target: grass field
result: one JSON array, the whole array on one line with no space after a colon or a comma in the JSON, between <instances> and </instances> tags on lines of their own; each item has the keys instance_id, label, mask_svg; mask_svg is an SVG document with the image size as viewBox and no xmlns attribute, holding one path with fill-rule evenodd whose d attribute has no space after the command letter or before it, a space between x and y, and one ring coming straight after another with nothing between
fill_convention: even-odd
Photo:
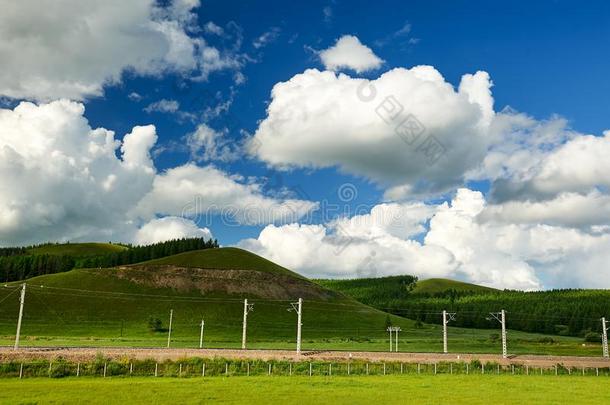
<instances>
[{"instance_id":1,"label":"grass field","mask_svg":"<svg viewBox=\"0 0 610 405\"><path fill-rule=\"evenodd\" d=\"M206 403L211 401L229 404L243 403L254 404L283 403L316 404L324 403L341 404L371 404L375 403L394 404L414 403L423 404L552 404L575 403L581 404L606 403L610 398L610 387L605 377L457 375L420 376L416 375L396 376L330 377L285 377L193 378L189 379L169 378L87 378L8 380L0 380L0 403L87 403L96 404L119 403L140 404L147 403Z\"/></svg>"},{"instance_id":2,"label":"grass field","mask_svg":"<svg viewBox=\"0 0 610 405\"><path fill-rule=\"evenodd\" d=\"M302 339L304 350L341 350L386 351L388 347L386 327L388 322L402 328L399 345L401 351L424 352L438 352L442 350L442 329L440 325L420 324L413 320L387 314L320 286L284 268L257 256L239 249L225 248L189 252L121 269L84 269L32 278L28 282L22 332L22 346L117 346L162 347L166 345L169 313L173 309L172 347L198 347L201 319L205 320L204 346L212 348L235 348L241 345L243 298L248 298L255 308L248 316L248 348L294 349L296 333L296 313L287 311L299 296L304 296ZM601 353L600 345L593 343L584 344L581 338L542 335L509 330L509 352L516 354L542 354L596 356ZM498 329L471 329L450 327L449 334L449 352L499 353ZM13 344L18 310L18 282L0 289L0 345ZM151 331L148 324L150 316L163 321L160 330Z\"/></svg>"}]
</instances>

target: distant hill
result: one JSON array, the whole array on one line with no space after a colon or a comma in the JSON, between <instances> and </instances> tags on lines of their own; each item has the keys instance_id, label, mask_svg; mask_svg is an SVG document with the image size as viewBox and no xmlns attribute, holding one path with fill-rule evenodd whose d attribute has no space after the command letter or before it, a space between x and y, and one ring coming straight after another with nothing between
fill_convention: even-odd
<instances>
[{"instance_id":1,"label":"distant hill","mask_svg":"<svg viewBox=\"0 0 610 405\"><path fill-rule=\"evenodd\" d=\"M78 257L95 256L118 252L128 249L128 247L123 245L106 243L66 243L64 244L45 244L29 248L26 250L28 254L40 255L44 254L59 255L66 255L74 257Z\"/></svg>"},{"instance_id":2,"label":"distant hill","mask_svg":"<svg viewBox=\"0 0 610 405\"><path fill-rule=\"evenodd\" d=\"M136 263L148 260L161 258L189 251L217 248L218 242L201 238L183 238L142 246L120 245L107 243L85 243L45 244L34 246L0 248L0 280L7 282L31 278L39 275L52 274L68 271L77 268L99 268Z\"/></svg>"},{"instance_id":3,"label":"distant hill","mask_svg":"<svg viewBox=\"0 0 610 405\"><path fill-rule=\"evenodd\" d=\"M416 285L417 277L406 275L404 276L394 276L377 278L343 279L323 279L315 280L317 283L325 287L342 293L363 303L379 308L384 308L393 302L400 301L407 298Z\"/></svg>"},{"instance_id":4,"label":"distant hill","mask_svg":"<svg viewBox=\"0 0 610 405\"><path fill-rule=\"evenodd\" d=\"M201 318L205 319L206 340L224 346L240 342L244 297L254 304L254 310L249 316L248 335L251 341L275 341L280 345L292 347L296 329L296 314L287 310L300 298L304 298L303 329L304 341L328 338L356 339L360 336L385 337L388 322L406 329L414 329L414 321L394 316L362 304L342 294L323 287L289 270L252 253L237 248L217 248L188 252L136 264L98 269L77 269L66 272L35 277L27 280L27 298L23 330L23 336L53 336L54 340L69 339L74 345L74 339L81 339L79 344L94 344L99 339L131 340L136 345L164 345L169 311L174 310L173 334L177 345L192 345L198 341ZM15 282L0 290L0 336L14 334L14 322L18 309L17 299L4 300L10 294L16 297L19 283Z\"/></svg>"},{"instance_id":5,"label":"distant hill","mask_svg":"<svg viewBox=\"0 0 610 405\"><path fill-rule=\"evenodd\" d=\"M286 275L297 278L303 278L302 276L283 267L275 263L250 252L237 248L229 247L202 251L191 251L142 263L149 266L154 265L170 265L181 266L191 268L232 270L249 270L279 274Z\"/></svg>"},{"instance_id":6,"label":"distant hill","mask_svg":"<svg viewBox=\"0 0 610 405\"><path fill-rule=\"evenodd\" d=\"M398 276L394 277L371 278L352 280L316 280L319 284L336 290L361 302L379 309L426 323L441 323L440 313L444 310L458 313L452 325L469 328L487 328L496 327L495 323L487 319L490 312L497 312L503 309L507 311L508 326L512 329L530 332L576 336L583 336L592 331L599 333L601 329L600 317L610 317L610 290L560 290L529 292L501 290L453 280L436 278L419 281L413 276Z\"/></svg>"},{"instance_id":7,"label":"distant hill","mask_svg":"<svg viewBox=\"0 0 610 405\"><path fill-rule=\"evenodd\" d=\"M459 281L440 278L433 278L417 281L412 291L412 294L428 294L432 295L452 290L459 292L466 292L483 293L497 291L497 289Z\"/></svg>"},{"instance_id":8,"label":"distant hill","mask_svg":"<svg viewBox=\"0 0 610 405\"><path fill-rule=\"evenodd\" d=\"M198 291L202 294L235 295L246 298L281 299L287 300L299 298L322 300L346 300L344 296L334 291L326 289L287 269L257 255L241 249L229 247L205 250L193 251L128 266L120 266L114 273L117 277L130 280L139 284L157 288L165 286L181 292Z\"/></svg>"}]
</instances>

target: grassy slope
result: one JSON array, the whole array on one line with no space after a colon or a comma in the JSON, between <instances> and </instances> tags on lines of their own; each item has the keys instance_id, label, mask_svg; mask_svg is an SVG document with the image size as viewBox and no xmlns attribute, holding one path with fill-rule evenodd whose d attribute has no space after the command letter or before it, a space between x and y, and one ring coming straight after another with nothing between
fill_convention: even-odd
<instances>
[{"instance_id":1,"label":"grassy slope","mask_svg":"<svg viewBox=\"0 0 610 405\"><path fill-rule=\"evenodd\" d=\"M93 404L122 403L138 404L161 403L201 403L221 401L230 404L240 404L246 402L252 404L282 403L286 402L304 404L404 403L417 397L417 403L487 404L492 403L524 403L547 404L572 403L604 403L610 395L610 391L604 377L509 376L481 375L439 375L435 376L410 374L399 376L324 377L250 377L228 378L168 378L154 379L149 377L129 378L71 378L59 380L46 379L8 380L0 381L0 400L4 403L89 403Z\"/></svg>"},{"instance_id":2,"label":"grassy slope","mask_svg":"<svg viewBox=\"0 0 610 405\"><path fill-rule=\"evenodd\" d=\"M247 251L237 248L228 247L228 248L211 249L203 251L194 251L154 260L143 263L149 265L171 265L195 268L231 270L252 270L286 275L299 278L303 278L302 276L266 259Z\"/></svg>"},{"instance_id":3,"label":"grassy slope","mask_svg":"<svg viewBox=\"0 0 610 405\"><path fill-rule=\"evenodd\" d=\"M174 310L173 345L194 347L198 343L200 322L203 317L206 323L205 338L207 347L236 347L240 346L243 298L239 291L202 295L199 290L180 290L171 287L176 281L165 286L152 287L117 277L118 272L127 270L105 269L82 269L63 273L37 277L29 280L22 334L26 345L114 345L161 346L166 342L166 332L149 332L147 325L150 316L160 318L166 327L170 309ZM330 294L327 300L305 300L303 318L303 341L306 349L387 350L386 314L339 294ZM288 300L271 300L264 297L248 296L249 300L255 304L254 311L249 314L248 330L249 348L292 348L294 344L296 314L286 311L296 296ZM236 269L252 269L277 275L285 279L294 273L257 256L239 249L226 248L186 253L138 265L140 270L161 265L192 267ZM538 343L542 335L509 331L511 353L532 353L598 355L599 345L580 346L581 339L557 338L558 343L553 345ZM442 347L440 325L426 325L416 329L414 321L390 315L392 324L402 327L401 349L412 351L439 351ZM450 328L450 351L498 352L500 343L489 339L498 330L485 330ZM10 344L15 328L15 321L18 310L18 292L14 289L0 289L0 300L7 298L0 306L0 344ZM293 276L292 281L300 283L303 289L322 288L299 276ZM74 291L68 289L88 290L92 292Z\"/></svg>"},{"instance_id":4,"label":"grassy slope","mask_svg":"<svg viewBox=\"0 0 610 405\"><path fill-rule=\"evenodd\" d=\"M68 336L101 338L104 344L121 344L121 338L156 345L164 341L166 333L149 333L147 323L149 316L159 317L166 326L169 310L174 309L174 336L177 345L191 345L198 340L200 319L204 318L206 323L206 340L219 346L236 346L241 339L242 295L237 291L232 294L213 294L202 296L198 290L183 291L168 287L151 287L118 278L116 269L80 269L64 273L36 277L29 280L23 334L27 336L54 336L61 340ZM332 292L328 301L305 300L303 337L305 341L338 337L343 338L369 335L372 330L376 336L384 337L386 314ZM276 273L284 277L294 273L257 256L242 250L229 248L191 252L145 263L138 266L176 265L208 268L251 269ZM296 314L287 311L291 301L268 300L263 297L248 297L255 305L254 310L249 316L249 340L291 342L295 333ZM13 299L8 299L0 308L0 334L7 336L14 333L14 322L17 312L17 293L13 293ZM407 329L413 327L413 321L393 316L394 323ZM305 288L318 289L322 288L294 274L295 279ZM0 299L4 298L12 289L0 290ZM75 291L62 289L90 290L91 292ZM33 343L46 344L44 339ZM104 295L101 291L112 292Z\"/></svg>"},{"instance_id":5,"label":"grassy slope","mask_svg":"<svg viewBox=\"0 0 610 405\"><path fill-rule=\"evenodd\" d=\"M464 282L454 280L438 278L433 278L424 280L418 281L412 293L416 294L425 293L432 294L449 290L454 290L460 292L486 292L499 291L492 288Z\"/></svg>"},{"instance_id":6,"label":"grassy slope","mask_svg":"<svg viewBox=\"0 0 610 405\"><path fill-rule=\"evenodd\" d=\"M28 250L28 253L33 254L71 255L69 256L81 257L101 255L121 251L127 249L125 246L115 244L103 243L70 243L68 244L51 244L39 246Z\"/></svg>"}]
</instances>

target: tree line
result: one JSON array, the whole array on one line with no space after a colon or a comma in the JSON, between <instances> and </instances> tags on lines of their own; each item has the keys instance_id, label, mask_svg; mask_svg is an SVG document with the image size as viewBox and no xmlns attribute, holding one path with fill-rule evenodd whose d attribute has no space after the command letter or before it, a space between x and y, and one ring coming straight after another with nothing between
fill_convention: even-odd
<instances>
[{"instance_id":1,"label":"tree line","mask_svg":"<svg viewBox=\"0 0 610 405\"><path fill-rule=\"evenodd\" d=\"M97 255L78 257L65 254L28 254L30 247L22 248L0 248L0 274L4 282L16 281L47 274L51 274L68 271L77 268L103 268L136 263L160 258L189 251L214 248L220 247L217 240L198 238L183 238L142 246L135 246L127 245L127 249L115 252Z\"/></svg>"},{"instance_id":2,"label":"tree line","mask_svg":"<svg viewBox=\"0 0 610 405\"><path fill-rule=\"evenodd\" d=\"M442 323L440 313L444 310L456 313L456 320L450 325L471 328L498 328L499 324L493 319L489 319L491 312L506 311L507 328L528 332L584 337L591 332L601 332L601 317L610 318L610 291L602 290L587 290L567 289L532 292L506 290L494 292L460 292L451 290L431 295L412 294L401 299L387 301L383 304L378 302L376 306L398 315L416 319L428 323Z\"/></svg>"},{"instance_id":3,"label":"tree line","mask_svg":"<svg viewBox=\"0 0 610 405\"><path fill-rule=\"evenodd\" d=\"M509 290L492 290L488 291L447 289L433 292L419 292L415 289L417 281L416 277L406 275L402 276L348 280L316 280L323 286L343 293L363 303L384 311L425 323L442 324L441 312L445 310L456 313L456 320L451 322L452 326L471 328L491 329L500 328L496 319L489 319L492 312L506 311L507 328L527 332L585 337L591 334L597 334L598 339L601 331L601 317L606 317L610 321L610 290L587 290L571 289L529 292Z\"/></svg>"}]
</instances>

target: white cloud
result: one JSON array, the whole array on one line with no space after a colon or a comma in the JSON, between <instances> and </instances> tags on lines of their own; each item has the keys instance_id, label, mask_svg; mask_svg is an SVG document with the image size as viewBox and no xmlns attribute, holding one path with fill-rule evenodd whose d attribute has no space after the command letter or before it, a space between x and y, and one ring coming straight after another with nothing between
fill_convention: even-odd
<instances>
[{"instance_id":1,"label":"white cloud","mask_svg":"<svg viewBox=\"0 0 610 405\"><path fill-rule=\"evenodd\" d=\"M566 200L552 203L569 205L558 210L553 207L536 207L531 212L517 213L518 207L513 207L515 212L505 213L506 208L488 204L480 192L460 188L450 203L429 206L421 203L381 204L373 207L369 213L339 219L318 225L290 224L281 226L269 225L254 239L244 240L238 245L311 277L333 277L346 278L412 274L422 278L435 277L455 278L503 289L526 289L578 287L610 287L610 273L601 271L610 257L610 227L606 225L580 229L572 227L561 215L576 205L589 203L570 195L565 196ZM545 209L556 212L557 218L544 213ZM424 233L423 243L413 238Z\"/></svg>"},{"instance_id":2,"label":"white cloud","mask_svg":"<svg viewBox=\"0 0 610 405\"><path fill-rule=\"evenodd\" d=\"M141 101L143 97L138 93L136 92L131 92L128 96L129 100L136 102L137 102Z\"/></svg>"},{"instance_id":3,"label":"white cloud","mask_svg":"<svg viewBox=\"0 0 610 405\"><path fill-rule=\"evenodd\" d=\"M169 113L174 113L178 111L180 107L179 101L173 100L162 99L152 103L147 106L144 110L148 113L156 112Z\"/></svg>"},{"instance_id":4,"label":"white cloud","mask_svg":"<svg viewBox=\"0 0 610 405\"><path fill-rule=\"evenodd\" d=\"M265 32L258 37L253 41L253 48L259 49L264 47L273 42L278 38L280 31L281 31L279 27L274 27Z\"/></svg>"},{"instance_id":5,"label":"white cloud","mask_svg":"<svg viewBox=\"0 0 610 405\"><path fill-rule=\"evenodd\" d=\"M510 236L505 234L519 230L501 227L489 227L477 223L476 218L484 208L485 201L481 193L461 188L451 203L440 206L437 213L430 222L430 230L425 238L425 244L442 247L451 253L459 265L458 270L466 276L469 281L495 287L506 288L535 289L541 287L541 283L534 270L526 261L512 255L510 249L506 244Z\"/></svg>"},{"instance_id":6,"label":"white cloud","mask_svg":"<svg viewBox=\"0 0 610 405\"><path fill-rule=\"evenodd\" d=\"M309 277L353 278L358 277L377 277L391 275L414 274L431 277L446 276L452 274L455 267L452 257L445 250L434 247L423 246L417 241L402 239L386 234L371 238L352 238L339 230L337 234L331 226L290 224L282 226L269 225L262 231L257 239L248 239L240 242L239 246L252 251Z\"/></svg>"},{"instance_id":7,"label":"white cloud","mask_svg":"<svg viewBox=\"0 0 610 405\"><path fill-rule=\"evenodd\" d=\"M180 104L178 101L169 99L162 99L148 105L148 106L144 108L144 111L150 114L155 112L175 115L178 119L180 121L186 120L195 121L197 117L195 113L180 110Z\"/></svg>"},{"instance_id":8,"label":"white cloud","mask_svg":"<svg viewBox=\"0 0 610 405\"><path fill-rule=\"evenodd\" d=\"M175 0L163 9L153 0L135 0L127 2L116 0L67 0L45 7L33 0L4 3L0 15L0 60L4 61L0 74L0 95L20 99L50 100L58 98L67 98L78 100L102 94L104 85L119 83L123 72L128 70L141 75L158 75L168 71L187 73L197 71L198 76L205 78L212 72L223 69L238 69L241 65L240 56L232 50L222 51L207 44L204 39L195 35L196 15L193 10L199 6L199 0Z\"/></svg>"},{"instance_id":9,"label":"white cloud","mask_svg":"<svg viewBox=\"0 0 610 405\"><path fill-rule=\"evenodd\" d=\"M208 33L214 34L219 36L223 36L224 32L223 28L211 21L208 21L204 26L204 30Z\"/></svg>"},{"instance_id":10,"label":"white cloud","mask_svg":"<svg viewBox=\"0 0 610 405\"><path fill-rule=\"evenodd\" d=\"M587 229L603 225L610 225L610 196L595 190L587 194L581 194L570 192L562 192L552 199L541 201L517 201L513 200L489 206L481 213L481 217L486 221L520 224L543 224Z\"/></svg>"},{"instance_id":11,"label":"white cloud","mask_svg":"<svg viewBox=\"0 0 610 405\"><path fill-rule=\"evenodd\" d=\"M425 244L441 246L451 252L459 263L459 271L472 281L502 288L514 288L535 289L543 286L547 288L583 287L597 288L610 286L610 273L604 272L600 266L608 257L610 246L610 234L602 227L596 227L595 232L588 232L560 224L552 225L541 223L546 218L528 218L520 223L513 218L486 217L485 212L496 208L487 205L481 193L461 188L450 205L442 205L430 222L430 230L425 239ZM540 211L534 211L531 216L541 215Z\"/></svg>"},{"instance_id":12,"label":"white cloud","mask_svg":"<svg viewBox=\"0 0 610 405\"><path fill-rule=\"evenodd\" d=\"M607 157L610 152L610 131L606 131L602 137L580 134L551 150L531 151L524 151L523 156L538 157L525 167L521 167L502 181L495 182L494 195L501 200L513 198L524 198L543 199L552 198L563 192L587 193L598 188L606 190L610 187L610 180L608 175L610 167Z\"/></svg>"},{"instance_id":13,"label":"white cloud","mask_svg":"<svg viewBox=\"0 0 610 405\"><path fill-rule=\"evenodd\" d=\"M205 124L200 124L195 131L186 137L187 146L190 150L191 158L197 161L213 161L228 162L236 160L240 155L240 151L233 141L226 139L227 130L217 131Z\"/></svg>"},{"instance_id":14,"label":"white cloud","mask_svg":"<svg viewBox=\"0 0 610 405\"><path fill-rule=\"evenodd\" d=\"M125 207L135 205L151 188L154 176L149 151L156 138L155 127L136 127L125 138L123 143L115 139L114 132L101 128L92 129L83 115L85 106L78 103L61 100L39 106L22 101L14 110L0 109L0 219L0 243L4 245L59 240L89 239L94 240L117 240L123 233L129 241L132 226L125 214ZM119 159L116 153L120 147L122 153Z\"/></svg>"},{"instance_id":15,"label":"white cloud","mask_svg":"<svg viewBox=\"0 0 610 405\"><path fill-rule=\"evenodd\" d=\"M395 188L389 193L399 198L406 190L411 194L443 191L462 182L464 174L481 164L492 138L488 136L490 121L493 116L493 100L490 93L491 82L486 72L464 76L457 91L431 66L418 66L411 69L394 69L371 81L326 71L308 70L274 86L266 118L260 122L254 136L257 156L268 164L279 167L338 167L341 171L365 177L387 187L402 187L402 193ZM432 154L426 146L441 144L441 154ZM411 124L421 125L414 130ZM431 164L430 156L436 159Z\"/></svg>"},{"instance_id":16,"label":"white cloud","mask_svg":"<svg viewBox=\"0 0 610 405\"><path fill-rule=\"evenodd\" d=\"M142 199L135 211L138 215L145 217L155 214L174 215L204 218L208 219L213 215L221 215L222 219L229 225L245 224L264 224L278 222L291 222L299 219L308 213L317 206L314 202L291 199L281 201L276 199L263 196L260 185L241 182L239 177L230 177L225 173L211 166L199 167L192 164L188 164L170 169L156 177L151 192Z\"/></svg>"},{"instance_id":17,"label":"white cloud","mask_svg":"<svg viewBox=\"0 0 610 405\"><path fill-rule=\"evenodd\" d=\"M362 44L356 36L350 35L345 35L338 39L335 45L325 50L319 52L319 56L326 69L335 71L345 68L352 69L358 73L378 69L383 64L383 60L376 56L370 48Z\"/></svg>"},{"instance_id":18,"label":"white cloud","mask_svg":"<svg viewBox=\"0 0 610 405\"><path fill-rule=\"evenodd\" d=\"M138 233L139 228L161 214L180 215L182 206L188 203L204 201L215 206L202 206L207 212L228 213L234 221L266 223L263 214L268 214L271 223L286 217L293 222L314 207L314 203L298 200L283 200L265 197L260 190L261 186L253 182L246 183L215 168L189 165L171 169L163 174L157 174L150 152L158 139L155 126L137 126L120 141L116 139L114 132L103 128L92 128L84 116L84 105L64 99L41 105L23 102L13 109L0 109L0 246L19 245L52 241L131 241L159 236L161 224L168 224L168 235L177 235L178 231L194 231L192 222L177 223L177 219L152 221L146 229ZM141 204L146 210L138 210Z\"/></svg>"},{"instance_id":19,"label":"white cloud","mask_svg":"<svg viewBox=\"0 0 610 405\"><path fill-rule=\"evenodd\" d=\"M192 221L178 217L165 217L163 218L153 219L141 227L137 232L134 239L134 243L138 245L144 245L162 242L169 240L191 237L198 237L206 239L212 238L212 234L208 228L200 228Z\"/></svg>"},{"instance_id":20,"label":"white cloud","mask_svg":"<svg viewBox=\"0 0 610 405\"><path fill-rule=\"evenodd\" d=\"M422 246L419 242L409 239L425 230L424 224L434 213L435 207L420 203L378 204L367 214L356 215L350 218L340 218L320 225L290 224L281 226L269 225L262 231L257 239L248 239L240 242L240 246L297 271L309 277L331 277L336 278L373 277L406 274L415 274L428 277L447 276L453 274L456 266L450 253L443 249L435 246Z\"/></svg>"}]
</instances>

